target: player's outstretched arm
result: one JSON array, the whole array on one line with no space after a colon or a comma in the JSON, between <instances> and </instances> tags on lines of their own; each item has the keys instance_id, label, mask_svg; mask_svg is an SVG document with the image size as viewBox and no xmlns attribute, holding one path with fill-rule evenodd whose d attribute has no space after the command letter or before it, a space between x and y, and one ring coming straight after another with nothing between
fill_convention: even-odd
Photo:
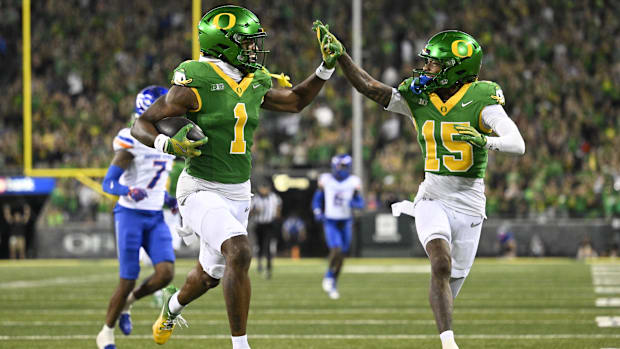
<instances>
[{"instance_id":1,"label":"player's outstretched arm","mask_svg":"<svg viewBox=\"0 0 620 349\"><path fill-rule=\"evenodd\" d=\"M342 45L332 36L328 36L327 28L318 21L314 23L312 30L316 32L318 41L321 48L323 61L313 74L295 87L291 89L270 89L265 96L265 99L261 107L266 109L287 112L299 112L311 102L316 96L326 81L330 78L334 71L337 59L344 51Z\"/></svg>"},{"instance_id":2,"label":"player's outstretched arm","mask_svg":"<svg viewBox=\"0 0 620 349\"><path fill-rule=\"evenodd\" d=\"M156 122L166 117L183 116L190 110L197 109L199 105L195 95L190 88L173 85L167 94L162 97L157 99L136 121L131 129L131 135L142 143L153 148L155 140L159 134L155 127Z\"/></svg>"},{"instance_id":3,"label":"player's outstretched arm","mask_svg":"<svg viewBox=\"0 0 620 349\"><path fill-rule=\"evenodd\" d=\"M367 97L380 104L384 107L387 107L390 101L393 88L377 80L376 80L360 67L354 63L350 56L346 52L345 48L336 37L329 30L329 26L318 20L314 22L314 28L317 32L317 37L319 42L322 55L325 62L337 61L340 65L346 77L354 87L354 88Z\"/></svg>"},{"instance_id":4,"label":"player's outstretched arm","mask_svg":"<svg viewBox=\"0 0 620 349\"><path fill-rule=\"evenodd\" d=\"M326 80L320 78L313 73L312 75L291 89L270 89L264 97L264 101L261 107L265 109L277 111L296 113L302 110L316 97L326 81Z\"/></svg>"},{"instance_id":5,"label":"player's outstretched arm","mask_svg":"<svg viewBox=\"0 0 620 349\"><path fill-rule=\"evenodd\" d=\"M337 58L341 68L345 76L357 91L381 105L385 108L388 106L392 95L392 87L385 84L375 79L359 66L353 62L352 58L346 53Z\"/></svg>"}]
</instances>

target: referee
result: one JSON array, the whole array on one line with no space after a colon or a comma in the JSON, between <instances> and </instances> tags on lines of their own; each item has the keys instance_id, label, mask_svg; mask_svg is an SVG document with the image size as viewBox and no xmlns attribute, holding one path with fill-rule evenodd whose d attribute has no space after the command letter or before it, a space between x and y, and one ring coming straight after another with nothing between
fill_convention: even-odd
<instances>
[{"instance_id":1,"label":"referee","mask_svg":"<svg viewBox=\"0 0 620 349\"><path fill-rule=\"evenodd\" d=\"M272 256L276 252L277 236L278 231L277 226L277 221L280 217L282 201L280 197L271 190L271 185L266 181L261 181L258 185L258 194L252 198L251 209L251 214L256 224L255 229L256 237L256 241L258 248L258 272L262 273L262 257L266 257L266 269L265 278L270 279L272 274Z\"/></svg>"}]
</instances>

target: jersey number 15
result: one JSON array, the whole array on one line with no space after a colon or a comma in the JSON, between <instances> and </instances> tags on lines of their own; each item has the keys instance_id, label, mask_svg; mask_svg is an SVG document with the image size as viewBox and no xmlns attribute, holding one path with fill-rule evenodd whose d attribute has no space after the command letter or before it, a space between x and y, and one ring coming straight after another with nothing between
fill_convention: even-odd
<instances>
[{"instance_id":1,"label":"jersey number 15","mask_svg":"<svg viewBox=\"0 0 620 349\"><path fill-rule=\"evenodd\" d=\"M425 171L440 171L440 161L442 161L446 169L451 172L466 172L473 166L473 146L467 142L461 141L455 141L452 137L458 133L454 127L456 125L470 126L470 122L440 122L440 134L438 138L435 134L435 120L426 120L422 127L422 135L426 144L426 148ZM437 146L438 140L446 150L452 153L457 153L454 155L443 155L440 159L437 154Z\"/></svg>"}]
</instances>

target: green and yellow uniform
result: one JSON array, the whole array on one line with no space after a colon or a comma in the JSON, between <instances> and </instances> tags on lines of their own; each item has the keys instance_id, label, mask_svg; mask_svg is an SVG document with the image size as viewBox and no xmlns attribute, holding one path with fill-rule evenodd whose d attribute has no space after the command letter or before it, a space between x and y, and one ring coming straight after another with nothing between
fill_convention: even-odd
<instances>
[{"instance_id":1,"label":"green and yellow uniform","mask_svg":"<svg viewBox=\"0 0 620 349\"><path fill-rule=\"evenodd\" d=\"M247 75L238 83L228 76L214 62L190 60L182 63L175 69L173 83L190 88L194 93L198 101L198 109L188 111L187 117L198 125L209 139L208 143L201 147L202 154L198 157L186 159L186 172L192 176L209 181L230 184L242 183L250 179L251 167L251 150L254 132L259 123L259 110L265 95L272 86L271 76L267 70L263 68Z\"/></svg>"},{"instance_id":2,"label":"green and yellow uniform","mask_svg":"<svg viewBox=\"0 0 620 349\"><path fill-rule=\"evenodd\" d=\"M505 103L502 91L496 83L488 81L477 81L463 85L456 93L445 102L435 93L428 93L414 94L410 87L414 78L408 78L398 87L398 91L406 103L417 132L417 139L421 147L425 162L425 171L439 175L475 178L484 178L487 164L487 149L475 146L465 141L457 141L452 138L459 133L454 129L455 125L472 126L481 133L488 134L492 131L485 126L482 120L482 111L486 106Z\"/></svg>"}]
</instances>

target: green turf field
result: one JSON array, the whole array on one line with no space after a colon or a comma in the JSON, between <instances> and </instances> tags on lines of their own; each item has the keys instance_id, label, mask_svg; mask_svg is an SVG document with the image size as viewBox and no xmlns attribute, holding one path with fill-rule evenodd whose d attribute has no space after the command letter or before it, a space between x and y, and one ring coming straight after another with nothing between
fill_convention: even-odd
<instances>
[{"instance_id":1,"label":"green turf field","mask_svg":"<svg viewBox=\"0 0 620 349\"><path fill-rule=\"evenodd\" d=\"M279 258L275 263L274 279L267 281L251 269L253 292L248 330L252 348L441 348L427 299L429 276L428 263L423 259L348 259L340 283L341 300L329 300L320 287L325 265L324 260L310 259L297 262ZM511 261L479 258L455 303L454 329L460 348L620 348L620 307L611 298L620 297L620 261L580 262L564 259L519 259ZM0 348L96 348L94 338L102 326L108 299L115 287L117 268L115 261L57 260L33 260L22 262L0 261ZM221 286L190 305L184 312L190 328L177 329L165 348L231 348ZM117 348L161 348L151 341L150 327L160 311L152 307L150 297L137 302L133 309L134 331L128 338L116 329ZM182 260L177 263L176 285L180 285L195 261ZM596 317L616 316L605 324L617 327L598 327ZM607 298L608 303L608 307L596 307L597 298Z\"/></svg>"}]
</instances>

